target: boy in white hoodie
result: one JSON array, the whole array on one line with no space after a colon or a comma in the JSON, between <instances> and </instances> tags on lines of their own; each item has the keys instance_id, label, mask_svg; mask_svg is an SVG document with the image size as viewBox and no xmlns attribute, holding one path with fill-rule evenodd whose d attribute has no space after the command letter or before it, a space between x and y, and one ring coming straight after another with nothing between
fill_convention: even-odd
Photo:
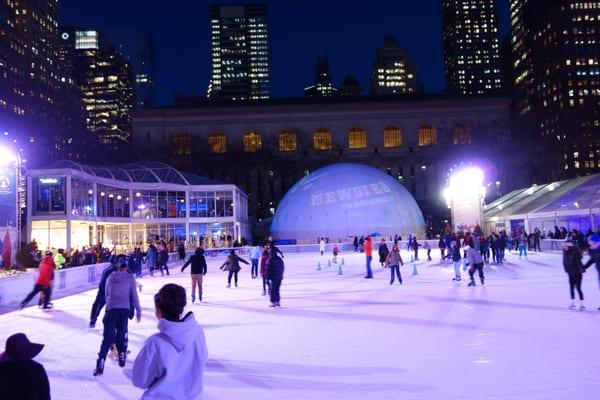
<instances>
[{"instance_id":1,"label":"boy in white hoodie","mask_svg":"<svg viewBox=\"0 0 600 400\"><path fill-rule=\"evenodd\" d=\"M192 312L188 312L184 317L180 319L186 304L186 295L184 287L174 284L167 284L161 288L154 298L159 333L154 334L147 339L134 362L132 373L132 382L136 387L146 389L141 399L184 400L199 399L203 389L203 375L207 358L207 348L203 329L196 321Z\"/></svg>"}]
</instances>

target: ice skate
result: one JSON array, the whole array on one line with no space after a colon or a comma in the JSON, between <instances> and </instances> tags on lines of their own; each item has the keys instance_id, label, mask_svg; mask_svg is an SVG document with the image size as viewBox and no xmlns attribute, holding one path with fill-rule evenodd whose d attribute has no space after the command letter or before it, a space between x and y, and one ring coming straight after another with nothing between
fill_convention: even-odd
<instances>
[{"instance_id":1,"label":"ice skate","mask_svg":"<svg viewBox=\"0 0 600 400\"><path fill-rule=\"evenodd\" d=\"M574 310L576 309L576 306L574 302L570 304L569 309Z\"/></svg>"},{"instance_id":2,"label":"ice skate","mask_svg":"<svg viewBox=\"0 0 600 400\"><path fill-rule=\"evenodd\" d=\"M104 359L98 358L96 363L96 367L93 373L93 377L94 376L102 375L103 373L105 361Z\"/></svg>"},{"instance_id":3,"label":"ice skate","mask_svg":"<svg viewBox=\"0 0 600 400\"><path fill-rule=\"evenodd\" d=\"M474 286L472 287L476 286L476 284L474 280L473 280L471 281L470 281L468 285L469 287Z\"/></svg>"},{"instance_id":4,"label":"ice skate","mask_svg":"<svg viewBox=\"0 0 600 400\"><path fill-rule=\"evenodd\" d=\"M88 326L90 330L91 329L94 329L95 327L95 322L90 322Z\"/></svg>"},{"instance_id":5,"label":"ice skate","mask_svg":"<svg viewBox=\"0 0 600 400\"><path fill-rule=\"evenodd\" d=\"M228 284L227 283L226 288L230 288L231 286L232 285Z\"/></svg>"},{"instance_id":6,"label":"ice skate","mask_svg":"<svg viewBox=\"0 0 600 400\"><path fill-rule=\"evenodd\" d=\"M581 304L578 309L580 311L585 311L586 309L586 307L582 304Z\"/></svg>"},{"instance_id":7,"label":"ice skate","mask_svg":"<svg viewBox=\"0 0 600 400\"><path fill-rule=\"evenodd\" d=\"M458 282L461 281L461 277L459 276L455 277L451 280Z\"/></svg>"},{"instance_id":8,"label":"ice skate","mask_svg":"<svg viewBox=\"0 0 600 400\"><path fill-rule=\"evenodd\" d=\"M262 295L262 296L266 296L266 290L263 290Z\"/></svg>"},{"instance_id":9,"label":"ice skate","mask_svg":"<svg viewBox=\"0 0 600 400\"><path fill-rule=\"evenodd\" d=\"M118 355L118 364L120 367L124 367L126 363L126 353L124 352L120 352Z\"/></svg>"},{"instance_id":10,"label":"ice skate","mask_svg":"<svg viewBox=\"0 0 600 400\"><path fill-rule=\"evenodd\" d=\"M481 278L481 285L484 285L484 278Z\"/></svg>"},{"instance_id":11,"label":"ice skate","mask_svg":"<svg viewBox=\"0 0 600 400\"><path fill-rule=\"evenodd\" d=\"M270 302L272 303L268 306L271 307L275 307L278 305L274 302Z\"/></svg>"},{"instance_id":12,"label":"ice skate","mask_svg":"<svg viewBox=\"0 0 600 400\"><path fill-rule=\"evenodd\" d=\"M201 292L198 296L198 301L201 302L202 302L202 294Z\"/></svg>"},{"instance_id":13,"label":"ice skate","mask_svg":"<svg viewBox=\"0 0 600 400\"><path fill-rule=\"evenodd\" d=\"M195 295L191 295L191 300L193 304L195 301Z\"/></svg>"}]
</instances>

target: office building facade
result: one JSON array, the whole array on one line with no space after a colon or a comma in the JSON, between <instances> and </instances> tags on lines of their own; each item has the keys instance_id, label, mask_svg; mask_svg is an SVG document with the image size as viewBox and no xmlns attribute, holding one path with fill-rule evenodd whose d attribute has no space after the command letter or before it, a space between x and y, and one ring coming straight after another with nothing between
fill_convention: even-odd
<instances>
[{"instance_id":1,"label":"office building facade","mask_svg":"<svg viewBox=\"0 0 600 400\"><path fill-rule=\"evenodd\" d=\"M372 95L381 95L412 94L419 93L419 85L417 75L416 67L409 59L405 50L401 49L394 37L387 37L384 41L384 46L378 51L374 61L370 84Z\"/></svg>"},{"instance_id":2,"label":"office building facade","mask_svg":"<svg viewBox=\"0 0 600 400\"><path fill-rule=\"evenodd\" d=\"M480 95L499 94L503 89L502 76L502 66L496 0L442 0L443 19L444 62L446 82L446 91L452 95Z\"/></svg>"},{"instance_id":3,"label":"office building facade","mask_svg":"<svg viewBox=\"0 0 600 400\"><path fill-rule=\"evenodd\" d=\"M70 69L69 74L78 90L84 109L87 130L102 144L117 146L123 146L131 141L131 112L133 107L134 95L132 72L131 65L122 57L99 31L94 29L72 28L62 28L61 33L61 51L62 61Z\"/></svg>"},{"instance_id":4,"label":"office building facade","mask_svg":"<svg viewBox=\"0 0 600 400\"><path fill-rule=\"evenodd\" d=\"M207 95L208 99L221 99L233 101L268 99L271 95L271 76L268 10L266 4L249 4L247 5L211 5L209 9L211 37L211 52L212 70Z\"/></svg>"},{"instance_id":5,"label":"office building facade","mask_svg":"<svg viewBox=\"0 0 600 400\"><path fill-rule=\"evenodd\" d=\"M333 85L328 59L325 55L317 57L315 84L304 89L304 97L330 97L336 95L337 89Z\"/></svg>"},{"instance_id":6,"label":"office building facade","mask_svg":"<svg viewBox=\"0 0 600 400\"><path fill-rule=\"evenodd\" d=\"M556 178L571 177L600 171L600 3L595 1L552 0L515 0L510 3L513 14L512 29L512 39L515 74L516 103L519 114L534 136L548 148L548 167Z\"/></svg>"}]
</instances>

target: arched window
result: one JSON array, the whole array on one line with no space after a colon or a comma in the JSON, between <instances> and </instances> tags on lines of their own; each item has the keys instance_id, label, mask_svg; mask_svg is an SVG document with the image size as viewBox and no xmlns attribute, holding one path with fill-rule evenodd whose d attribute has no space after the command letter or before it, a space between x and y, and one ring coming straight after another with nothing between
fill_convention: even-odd
<instances>
[{"instance_id":1,"label":"arched window","mask_svg":"<svg viewBox=\"0 0 600 400\"><path fill-rule=\"evenodd\" d=\"M367 147L367 134L365 130L361 128L355 127L350 129L348 139L348 147L351 149L363 149Z\"/></svg>"},{"instance_id":2,"label":"arched window","mask_svg":"<svg viewBox=\"0 0 600 400\"><path fill-rule=\"evenodd\" d=\"M470 126L466 124L456 124L453 130L453 142L455 145L459 145L472 144L472 138Z\"/></svg>"},{"instance_id":3,"label":"arched window","mask_svg":"<svg viewBox=\"0 0 600 400\"><path fill-rule=\"evenodd\" d=\"M174 154L177 155L191 155L192 151L191 140L191 136L187 133L179 133L173 136Z\"/></svg>"},{"instance_id":4,"label":"arched window","mask_svg":"<svg viewBox=\"0 0 600 400\"><path fill-rule=\"evenodd\" d=\"M297 136L296 132L292 130L287 129L280 132L279 137L279 141L278 146L280 151L284 152L293 151L297 151Z\"/></svg>"},{"instance_id":5,"label":"arched window","mask_svg":"<svg viewBox=\"0 0 600 400\"><path fill-rule=\"evenodd\" d=\"M314 145L315 150L328 150L332 149L332 135L330 131L322 128L315 131L313 135L313 139Z\"/></svg>"},{"instance_id":6,"label":"arched window","mask_svg":"<svg viewBox=\"0 0 600 400\"><path fill-rule=\"evenodd\" d=\"M244 152L251 153L260 152L262 147L262 137L258 132L254 131L249 131L244 135L243 142Z\"/></svg>"},{"instance_id":7,"label":"arched window","mask_svg":"<svg viewBox=\"0 0 600 400\"><path fill-rule=\"evenodd\" d=\"M401 147L403 144L403 140L402 133L401 129L395 126L387 126L384 130L384 148L390 148Z\"/></svg>"},{"instance_id":8,"label":"arched window","mask_svg":"<svg viewBox=\"0 0 600 400\"><path fill-rule=\"evenodd\" d=\"M437 144L437 132L436 128L430 125L424 125L419 128L418 133L419 146L426 146L433 145Z\"/></svg>"},{"instance_id":9,"label":"arched window","mask_svg":"<svg viewBox=\"0 0 600 400\"><path fill-rule=\"evenodd\" d=\"M209 153L220 154L227 152L227 138L224 133L217 132L210 135L208 139L209 149Z\"/></svg>"}]
</instances>

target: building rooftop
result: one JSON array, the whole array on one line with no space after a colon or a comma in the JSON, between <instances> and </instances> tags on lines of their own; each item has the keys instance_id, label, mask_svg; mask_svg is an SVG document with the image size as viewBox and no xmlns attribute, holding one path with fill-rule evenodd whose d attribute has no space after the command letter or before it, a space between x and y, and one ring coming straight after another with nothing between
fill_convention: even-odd
<instances>
[{"instance_id":1,"label":"building rooftop","mask_svg":"<svg viewBox=\"0 0 600 400\"><path fill-rule=\"evenodd\" d=\"M82 172L92 176L128 182L147 183L165 183L187 185L217 185L226 183L180 171L164 163L153 161L148 161L111 166L91 166L78 163L68 160L59 160L42 169L70 169Z\"/></svg>"}]
</instances>

